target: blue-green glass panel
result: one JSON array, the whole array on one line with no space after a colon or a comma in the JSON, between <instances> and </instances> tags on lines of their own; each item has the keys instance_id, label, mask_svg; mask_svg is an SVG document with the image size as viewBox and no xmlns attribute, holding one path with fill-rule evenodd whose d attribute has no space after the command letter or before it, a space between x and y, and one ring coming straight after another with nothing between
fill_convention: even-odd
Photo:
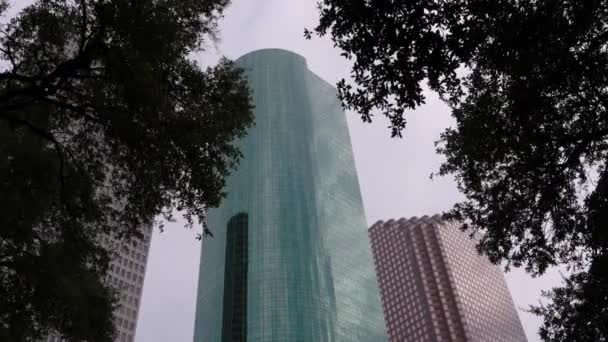
<instances>
[{"instance_id":1,"label":"blue-green glass panel","mask_svg":"<svg viewBox=\"0 0 608 342\"><path fill-rule=\"evenodd\" d=\"M247 215L247 264L246 325L247 341L387 341L364 213L346 121L333 87L308 70L304 58L288 51L269 49L252 52L238 59L236 64L245 69L253 94L255 125L239 143L244 156L237 170L228 178L228 195L219 208L208 211L208 223L216 237L204 240L202 247L194 341L216 342L222 338L224 291L232 287L224 283L226 271L226 228L228 220L240 213Z\"/></svg>"}]
</instances>

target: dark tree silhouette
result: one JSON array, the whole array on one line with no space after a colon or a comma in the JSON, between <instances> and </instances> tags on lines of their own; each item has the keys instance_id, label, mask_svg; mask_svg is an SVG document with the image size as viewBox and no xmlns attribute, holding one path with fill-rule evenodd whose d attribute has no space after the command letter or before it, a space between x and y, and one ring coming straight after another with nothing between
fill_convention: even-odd
<instances>
[{"instance_id":1,"label":"dark tree silhouette","mask_svg":"<svg viewBox=\"0 0 608 342\"><path fill-rule=\"evenodd\" d=\"M339 94L346 107L360 112L364 121L371 121L372 113L381 113L390 119L393 136L400 136L405 124L405 112L424 103L423 88L425 84L450 105L457 126L444 131L437 148L447 159L439 171L440 175L453 174L467 200L457 205L444 217L463 221L465 228L471 226L482 235L478 248L494 262L506 262L508 266L523 266L534 275L542 274L551 265L569 265L573 273L563 287L545 294L554 302L531 309L546 319L540 333L546 341L608 341L608 234L607 230L608 134L608 1L458 0L438 1L324 0L319 2L320 22L312 31L305 29L305 37L329 35L345 57L353 61L353 83L338 82ZM585 335L577 333L584 327Z\"/></svg>"},{"instance_id":2,"label":"dark tree silhouette","mask_svg":"<svg viewBox=\"0 0 608 342\"><path fill-rule=\"evenodd\" d=\"M102 280L108 267L109 253L100 243L100 237L110 235L127 240L141 238L140 228L160 213L171 220L173 210L181 210L190 226L203 219L206 207L217 206L223 196L224 177L236 166L240 153L232 141L244 133L253 120L248 88L240 73L227 59L203 71L188 55L201 49L205 40L214 39L217 23L229 0L167 0L38 0L0 26L0 341L31 341L51 331L57 331L68 341L112 341L114 332L112 321L113 292ZM0 0L0 13L7 10L7 0Z\"/></svg>"}]
</instances>

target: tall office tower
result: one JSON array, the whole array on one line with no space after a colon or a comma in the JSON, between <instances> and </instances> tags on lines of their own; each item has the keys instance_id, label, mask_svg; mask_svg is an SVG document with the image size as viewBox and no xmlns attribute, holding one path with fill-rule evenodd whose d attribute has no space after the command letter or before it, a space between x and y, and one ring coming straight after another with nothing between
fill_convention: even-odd
<instances>
[{"instance_id":1,"label":"tall office tower","mask_svg":"<svg viewBox=\"0 0 608 342\"><path fill-rule=\"evenodd\" d=\"M386 323L390 341L406 342L411 341L488 342L525 342L526 338L501 269L476 252L475 242L451 223L442 221L439 215L428 217L383 221L376 222L369 230Z\"/></svg>"},{"instance_id":2,"label":"tall office tower","mask_svg":"<svg viewBox=\"0 0 608 342\"><path fill-rule=\"evenodd\" d=\"M130 243L124 243L116 239L108 238L103 241L113 247L115 254L110 265L107 281L114 285L120 294L119 306L115 314L117 334L116 342L133 342L135 335L139 312L147 262L149 253L152 231L152 224L143 228L143 239L139 241L134 241Z\"/></svg>"},{"instance_id":3,"label":"tall office tower","mask_svg":"<svg viewBox=\"0 0 608 342\"><path fill-rule=\"evenodd\" d=\"M194 338L195 342L240 341L316 341L350 341L368 342L386 341L382 312L362 203L346 121L334 88L307 69L305 59L291 52L274 49L251 52L236 61L246 71L255 107L255 125L238 144L244 156L237 170L227 180L227 197L219 207L208 212L208 223L214 237L203 240L202 247Z\"/></svg>"},{"instance_id":4,"label":"tall office tower","mask_svg":"<svg viewBox=\"0 0 608 342\"><path fill-rule=\"evenodd\" d=\"M102 243L108 247L113 253L107 276L105 281L112 285L118 292L119 298L118 307L114 314L117 334L115 342L133 342L135 335L148 256L152 232L152 225L148 225L143 228L143 239L126 243L108 236L102 237ZM51 334L44 339L45 342L59 342L63 340L57 334Z\"/></svg>"}]
</instances>

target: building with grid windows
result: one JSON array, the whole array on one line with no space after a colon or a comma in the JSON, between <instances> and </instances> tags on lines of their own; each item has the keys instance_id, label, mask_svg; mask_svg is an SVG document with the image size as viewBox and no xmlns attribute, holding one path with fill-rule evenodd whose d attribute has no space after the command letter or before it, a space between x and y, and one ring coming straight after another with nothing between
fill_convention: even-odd
<instances>
[{"instance_id":1,"label":"building with grid windows","mask_svg":"<svg viewBox=\"0 0 608 342\"><path fill-rule=\"evenodd\" d=\"M476 251L474 242L453 223L442 221L439 215L428 217L383 221L376 222L369 230L389 340L396 342L419 341L488 342L523 342L527 340L501 269Z\"/></svg>"},{"instance_id":2,"label":"building with grid windows","mask_svg":"<svg viewBox=\"0 0 608 342\"><path fill-rule=\"evenodd\" d=\"M244 341L316 341L381 342L387 340L363 208L345 116L333 87L308 70L305 58L286 50L268 49L252 52L238 59L236 64L244 69L249 82L255 107L255 124L238 144L244 156L237 169L227 180L227 196L219 208L208 211L208 224L214 236L203 241L202 247L194 338L195 342Z\"/></svg>"},{"instance_id":3,"label":"building with grid windows","mask_svg":"<svg viewBox=\"0 0 608 342\"><path fill-rule=\"evenodd\" d=\"M109 271L105 280L118 291L119 299L119 305L115 313L116 335L116 342L134 342L135 335L148 256L153 226L149 225L143 228L143 239L126 243L108 236L102 237L102 243L106 246L114 253L109 267ZM45 342L59 342L63 340L58 335L52 334L42 340Z\"/></svg>"}]
</instances>

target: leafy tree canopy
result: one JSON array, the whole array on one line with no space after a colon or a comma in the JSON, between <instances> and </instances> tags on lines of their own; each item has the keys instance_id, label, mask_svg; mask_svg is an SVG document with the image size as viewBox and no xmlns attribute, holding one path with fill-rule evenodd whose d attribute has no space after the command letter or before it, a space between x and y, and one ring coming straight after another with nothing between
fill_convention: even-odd
<instances>
[{"instance_id":1,"label":"leafy tree canopy","mask_svg":"<svg viewBox=\"0 0 608 342\"><path fill-rule=\"evenodd\" d=\"M543 338L552 341L580 340L573 327L587 327L586 341L608 341L608 217L606 184L608 180L608 2L599 0L582 1L562 0L543 1L527 0L452 0L444 1L324 0L319 2L320 20L318 26L304 32L307 37L328 35L346 58L353 60L352 82L339 81L339 94L346 107L360 113L364 121L370 121L374 113L381 113L390 119L392 136L400 136L406 124L406 112L423 104L425 84L450 105L456 126L446 130L438 143L438 152L447 157L438 174L453 174L467 199L445 214L446 218L461 220L481 233L479 248L494 262L506 261L508 265L523 266L534 275L542 274L551 265L569 265L574 273L563 288L547 294L554 302L547 307L536 308L534 312L544 315Z\"/></svg>"},{"instance_id":2,"label":"leafy tree canopy","mask_svg":"<svg viewBox=\"0 0 608 342\"><path fill-rule=\"evenodd\" d=\"M59 332L69 341L113 341L112 313L114 301L111 289L101 281L107 270L110 253L99 242L101 235L127 239L142 237L140 229L160 213L171 220L173 210L181 210L190 225L204 218L205 208L217 206L223 196L224 177L237 165L240 153L232 141L244 134L253 120L248 88L240 72L226 59L203 71L188 55L201 49L205 40L212 39L228 0L38 0L0 26L0 341L30 341L44 335L50 330ZM0 0L0 13L6 11L8 2Z\"/></svg>"}]
</instances>

